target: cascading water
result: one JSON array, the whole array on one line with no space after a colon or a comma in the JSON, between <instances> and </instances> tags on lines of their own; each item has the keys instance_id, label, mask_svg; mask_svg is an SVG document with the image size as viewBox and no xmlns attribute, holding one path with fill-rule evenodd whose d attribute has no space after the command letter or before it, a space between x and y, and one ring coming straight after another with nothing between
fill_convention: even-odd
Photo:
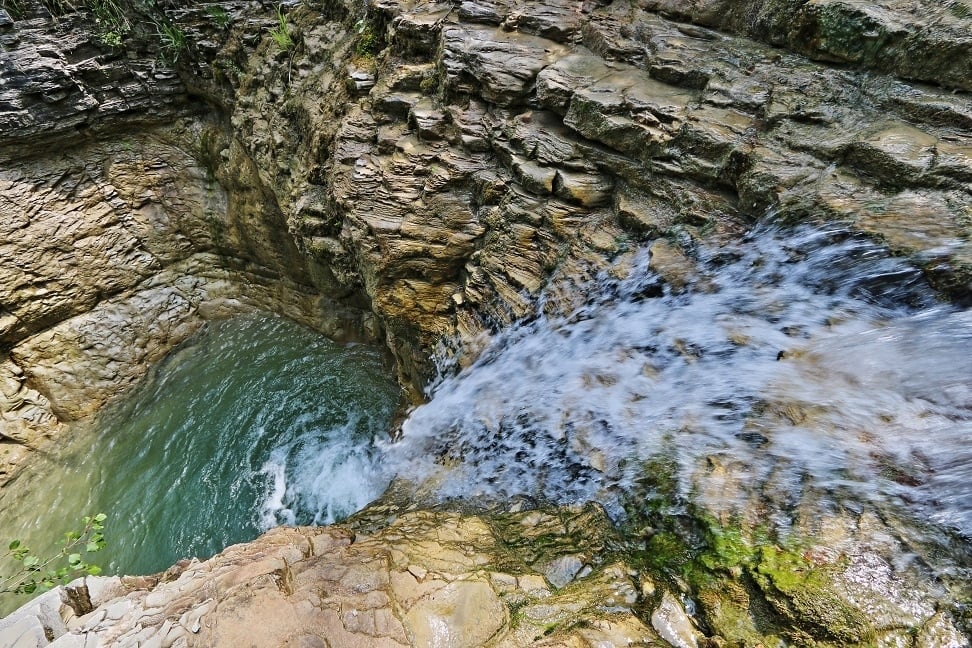
<instances>
[{"instance_id":1,"label":"cascading water","mask_svg":"<svg viewBox=\"0 0 972 648\"><path fill-rule=\"evenodd\" d=\"M402 441L384 447L387 468L417 481L434 477L438 497L490 502L522 494L564 504L597 499L619 515L621 494L632 491L648 459L663 454L677 463L683 496L702 496L706 491L702 467L713 462L732 467L736 485L721 484L716 495L723 507L733 498L740 507L755 494L769 494L784 507L796 505L806 491L822 492L833 507L849 501L900 508L968 538L972 528L972 313L940 305L918 271L873 243L838 227L785 229L761 225L736 246L697 250L699 277L686 291L663 290L643 251L622 281L605 276L587 288L586 305L567 314L541 314L500 333L472 365L437 384L428 403L416 409L403 425Z\"/></svg>"},{"instance_id":2,"label":"cascading water","mask_svg":"<svg viewBox=\"0 0 972 648\"><path fill-rule=\"evenodd\" d=\"M542 297L535 316L500 332L468 368L444 374L431 391L429 402L410 413L396 442L385 439L398 394L373 349L338 346L279 319L253 318L212 325L207 333L169 359L137 395L99 418L99 432L56 456L6 490L0 527L12 537L53 537L77 515L108 510L111 569L131 573L156 571L187 555L205 556L277 524L330 523L366 505L395 478L421 485L421 495L485 505L521 495L558 503L601 502L616 516L658 455L674 463L683 499L714 493L720 507L744 507L769 496L781 519L811 491L820 505L887 507L961 538L961 552L968 553L972 517L972 312L939 304L919 272L873 243L837 227L787 229L761 225L735 246L694 249L698 275L685 289L675 290L649 269L649 250L642 250L574 295L583 306L564 314ZM708 479L704 465L728 466L731 479Z\"/></svg>"}]
</instances>

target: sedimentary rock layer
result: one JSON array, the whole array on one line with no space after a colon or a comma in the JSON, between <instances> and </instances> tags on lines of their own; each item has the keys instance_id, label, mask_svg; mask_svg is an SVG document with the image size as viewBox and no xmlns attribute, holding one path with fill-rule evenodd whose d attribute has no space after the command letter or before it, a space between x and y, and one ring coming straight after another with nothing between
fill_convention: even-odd
<instances>
[{"instance_id":1,"label":"sedimentary rock layer","mask_svg":"<svg viewBox=\"0 0 972 648\"><path fill-rule=\"evenodd\" d=\"M694 241L731 239L760 219L833 221L868 234L917 261L943 298L967 305L972 297L972 102L969 97L971 16L967 0L927 5L902 0L868 5L848 2L460 1L374 1L283 6L280 16L257 4L219 3L226 23L202 7L171 5L168 18L187 38L176 65L159 61L160 46L140 39L118 48L98 44L90 15L51 16L40 4L19 3L21 15L0 14L0 331L0 453L15 462L64 422L83 417L136 382L148 367L205 321L251 308L276 310L339 337L384 337L415 400L431 375L430 350L455 337L472 356L477 338L532 312L537 292L553 281L562 287L546 308L569 307L572 283L580 283L648 240L657 241L652 267L673 284L691 271ZM581 543L543 560L503 548L518 537L537 543L546 518L532 519L509 537L478 518L416 512L352 540L350 528L276 531L259 542L171 572L169 582L114 583L99 609L49 623L77 646L82 629L123 641L236 641L234 618L264 604L275 624L247 624L278 642L320 646L320 626L349 643L434 643L434 622L459 644L545 642L560 646L626 640L694 646L680 602L606 553ZM846 555L821 551L785 556L771 547L718 583L725 591L697 590L709 628L742 643L760 636L754 609L791 628L793 642L847 645L875 640L963 646L947 615L911 599L876 619L863 583L891 569L879 561L850 572L859 581L853 595L833 584L810 602L797 597L778 565L859 567ZM819 600L849 604L823 625ZM488 611L482 624L467 624L466 606ZM290 44L270 37L283 20Z\"/></svg>"},{"instance_id":2,"label":"sedimentary rock layer","mask_svg":"<svg viewBox=\"0 0 972 648\"><path fill-rule=\"evenodd\" d=\"M773 612L760 618L761 630L746 615L746 606L778 606L780 616L793 616L816 628L817 645L895 645L917 635L921 646L962 646L964 642L945 615L889 575L891 567L872 551L858 545L854 559L847 562L827 547L813 547L816 568L830 564L830 579L814 591L812 600L801 599L791 582L810 563L795 565L790 554L770 554L751 570L767 598L757 602L742 581L726 580L718 592L716 583L704 594L709 621L724 638L709 640L668 587L611 550L618 540L600 508L590 507L477 516L425 511L383 517L389 512L376 506L369 514L381 521L376 530L369 516L327 528L281 528L206 561L186 561L155 577L87 578L41 596L0 623L0 639L9 645L66 647L107 646L450 646L458 648L530 646L672 646L751 645L780 638L760 636L772 627ZM789 638L807 641L797 630Z\"/></svg>"}]
</instances>

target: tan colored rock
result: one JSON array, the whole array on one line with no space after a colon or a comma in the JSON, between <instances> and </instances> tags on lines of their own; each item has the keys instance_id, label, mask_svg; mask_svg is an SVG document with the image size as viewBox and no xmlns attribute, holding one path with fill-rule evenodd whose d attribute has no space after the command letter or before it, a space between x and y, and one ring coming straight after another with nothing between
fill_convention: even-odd
<instances>
[{"instance_id":1,"label":"tan colored rock","mask_svg":"<svg viewBox=\"0 0 972 648\"><path fill-rule=\"evenodd\" d=\"M66 597L61 587L45 595L54 606L55 618L47 620L59 645L82 645L93 638L106 647L145 642L149 645L220 646L433 646L532 645L550 635L571 645L577 641L649 641L658 638L634 613L637 596L626 567L615 564L593 570L556 594L535 585L546 580L522 561L530 552L510 534L517 528L559 541L568 552L601 551L589 544L608 528L604 514L590 509L560 509L557 514L526 512L491 521L452 513L420 511L403 515L371 535L354 535L347 526L274 529L253 542L232 547L205 562L191 561L169 580L147 583L114 579L89 578L71 585L89 592L94 608L77 617L65 605L59 608L67 623L57 617L57 603ZM37 603L24 607L0 623L0 631L22 634L41 625ZM494 569L500 563L514 567L523 574L516 578Z\"/></svg>"},{"instance_id":2,"label":"tan colored rock","mask_svg":"<svg viewBox=\"0 0 972 648\"><path fill-rule=\"evenodd\" d=\"M670 593L666 592L662 597L661 601L652 613L651 618L652 627L656 630L663 639L676 648L696 648L698 644L695 635L695 630L681 605Z\"/></svg>"},{"instance_id":3,"label":"tan colored rock","mask_svg":"<svg viewBox=\"0 0 972 648\"><path fill-rule=\"evenodd\" d=\"M455 581L417 602L405 614L404 621L411 645L417 648L437 648L441 646L453 646L457 648L471 648L484 645L507 623L505 607L497 595L488 584L480 581Z\"/></svg>"}]
</instances>

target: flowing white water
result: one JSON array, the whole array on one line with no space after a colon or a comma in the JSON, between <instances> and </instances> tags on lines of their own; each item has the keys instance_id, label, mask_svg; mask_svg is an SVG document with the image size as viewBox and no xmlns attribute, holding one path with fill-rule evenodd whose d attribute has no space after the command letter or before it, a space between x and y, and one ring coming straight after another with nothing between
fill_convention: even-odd
<instances>
[{"instance_id":1,"label":"flowing white water","mask_svg":"<svg viewBox=\"0 0 972 648\"><path fill-rule=\"evenodd\" d=\"M410 413L399 441L383 441L397 394L374 349L339 346L281 320L257 318L219 324L168 360L135 397L101 416L99 430L5 489L0 526L10 537L54 537L79 514L109 511L110 568L129 573L160 570L185 555L207 555L277 524L327 523L351 514L378 496L393 477L418 483L435 498L484 503L524 495L558 503L601 502L617 515L624 495L637 492L649 459L662 456L675 461L683 497L712 495L745 508L756 497L769 498L778 510L794 506L810 491L823 505L889 508L959 536L966 554L972 534L972 312L938 304L917 271L878 246L835 227L786 229L761 225L736 246L695 250L700 276L684 290L674 291L649 269L649 250L639 252L621 280L606 273L576 295L582 307L562 315L541 297L536 316L497 334L475 362L458 373L445 373L431 391L429 402ZM706 465L722 465L721 481L707 477Z\"/></svg>"},{"instance_id":2,"label":"flowing white water","mask_svg":"<svg viewBox=\"0 0 972 648\"><path fill-rule=\"evenodd\" d=\"M702 277L684 292L662 291L644 253L623 281L604 276L587 288L586 305L566 315L540 315L500 333L471 366L437 383L428 403L416 409L404 423L402 441L385 447L385 468L417 481L434 477L439 498L492 500L523 494L561 503L600 500L617 513L618 494L631 490L644 469L644 460L662 453L678 461L683 495L706 490L698 476L705 461L729 465L746 488L722 492L726 499L772 489L774 501L795 505L807 489L827 493L836 506L848 500L900 507L911 515L925 516L967 537L972 536L972 314L938 304L916 270L877 245L838 228L784 230L763 225L734 247L696 250Z\"/></svg>"}]
</instances>

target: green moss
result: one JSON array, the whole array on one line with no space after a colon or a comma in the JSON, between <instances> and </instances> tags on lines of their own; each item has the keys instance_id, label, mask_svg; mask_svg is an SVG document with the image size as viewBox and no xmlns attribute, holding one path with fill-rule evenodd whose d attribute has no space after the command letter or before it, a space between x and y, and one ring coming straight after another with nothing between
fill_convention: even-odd
<instances>
[{"instance_id":1,"label":"green moss","mask_svg":"<svg viewBox=\"0 0 972 648\"><path fill-rule=\"evenodd\" d=\"M224 221L219 216L211 214L207 214L204 219L209 227L213 245L216 250L220 250L224 248L226 242L225 238L226 228Z\"/></svg>"},{"instance_id":2,"label":"green moss","mask_svg":"<svg viewBox=\"0 0 972 648\"><path fill-rule=\"evenodd\" d=\"M833 566L817 567L811 563L799 552L768 545L759 548L758 561L750 572L769 602L778 613L801 627L806 628L812 636L838 641L842 645L869 643L874 641L874 631L865 614L845 601L832 588Z\"/></svg>"},{"instance_id":3,"label":"green moss","mask_svg":"<svg viewBox=\"0 0 972 648\"><path fill-rule=\"evenodd\" d=\"M382 41L380 33L377 27L372 23L367 20L363 19L357 22L354 26L354 30L357 35L355 45L355 53L357 57L365 59L373 58L382 48Z\"/></svg>"},{"instance_id":4,"label":"green moss","mask_svg":"<svg viewBox=\"0 0 972 648\"><path fill-rule=\"evenodd\" d=\"M865 614L838 595L832 583L840 564L816 565L804 557L804 546L798 541L774 542L768 530L761 527L748 527L740 523L726 524L685 504L678 515L667 513L664 501L645 500L641 521L652 532L644 544L631 550L627 560L650 574L662 575L675 587L689 586L690 593L700 604L701 614L712 631L728 640L730 645L784 645L782 637L794 645L864 646L873 643L874 633ZM665 463L652 464L651 485L677 491L676 484L666 478ZM676 510L669 501L667 511Z\"/></svg>"},{"instance_id":5,"label":"green moss","mask_svg":"<svg viewBox=\"0 0 972 648\"><path fill-rule=\"evenodd\" d=\"M850 61L863 62L872 61L887 43L889 35L883 26L863 12L849 12L844 6L826 6L818 12L819 48Z\"/></svg>"},{"instance_id":6,"label":"green moss","mask_svg":"<svg viewBox=\"0 0 972 648\"><path fill-rule=\"evenodd\" d=\"M523 614L522 610L529 603L529 599L523 598L518 598L514 599L507 599L505 603L508 609L511 628L516 628L523 622Z\"/></svg>"},{"instance_id":7,"label":"green moss","mask_svg":"<svg viewBox=\"0 0 972 648\"><path fill-rule=\"evenodd\" d=\"M433 95L438 85L438 81L435 75L429 75L422 78L419 85L420 91L426 95Z\"/></svg>"},{"instance_id":8,"label":"green moss","mask_svg":"<svg viewBox=\"0 0 972 648\"><path fill-rule=\"evenodd\" d=\"M741 568L750 564L754 553L753 545L745 536L740 528L727 528L710 524L706 538L707 548L699 557L699 561L709 570L723 570L738 575Z\"/></svg>"},{"instance_id":9,"label":"green moss","mask_svg":"<svg viewBox=\"0 0 972 648\"><path fill-rule=\"evenodd\" d=\"M704 586L696 588L695 595L708 626L717 634L727 641L729 646L755 646L762 645L766 648L785 645L775 633L777 629L763 610L759 600L752 597L748 588L743 582L724 578L720 580L712 579Z\"/></svg>"}]
</instances>

